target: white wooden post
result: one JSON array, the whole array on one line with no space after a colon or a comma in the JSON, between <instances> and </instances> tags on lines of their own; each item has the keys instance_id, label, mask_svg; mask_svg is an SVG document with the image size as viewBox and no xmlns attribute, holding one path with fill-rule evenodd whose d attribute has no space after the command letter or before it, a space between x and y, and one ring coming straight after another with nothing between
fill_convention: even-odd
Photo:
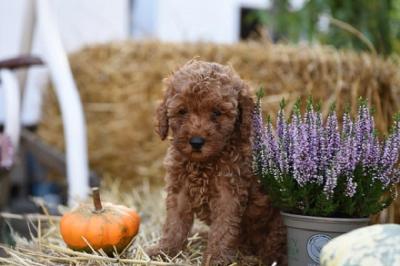
<instances>
[{"instance_id":1,"label":"white wooden post","mask_svg":"<svg viewBox=\"0 0 400 266\"><path fill-rule=\"evenodd\" d=\"M1 84L4 94L5 117L4 128L4 133L10 137L13 145L14 150L17 150L18 148L20 133L20 92L17 79L15 75L11 71L7 69L2 69L0 72L0 78Z\"/></svg>"},{"instance_id":2,"label":"white wooden post","mask_svg":"<svg viewBox=\"0 0 400 266\"><path fill-rule=\"evenodd\" d=\"M89 188L89 177L87 151L86 130L83 110L78 90L74 81L66 54L63 48L60 36L56 26L56 21L50 9L49 0L37 0L36 5L36 11L39 33L39 38L43 45L44 54L43 58L49 69L50 77L53 83L58 101L60 106L63 123L66 146L67 176L69 189L68 194L69 205L73 205L78 200L84 199L88 196Z\"/></svg>"}]
</instances>

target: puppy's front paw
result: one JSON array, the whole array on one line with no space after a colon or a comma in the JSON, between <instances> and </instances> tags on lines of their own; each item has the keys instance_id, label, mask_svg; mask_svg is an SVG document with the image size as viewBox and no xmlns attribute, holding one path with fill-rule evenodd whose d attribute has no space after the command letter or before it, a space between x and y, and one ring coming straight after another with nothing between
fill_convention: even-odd
<instances>
[{"instance_id":1,"label":"puppy's front paw","mask_svg":"<svg viewBox=\"0 0 400 266\"><path fill-rule=\"evenodd\" d=\"M151 246L145 249L146 254L150 257L154 257L158 255L165 256L165 255L170 256L174 256L179 252L178 249L174 248L169 248L159 245L153 245L155 246Z\"/></svg>"},{"instance_id":2,"label":"puppy's front paw","mask_svg":"<svg viewBox=\"0 0 400 266\"><path fill-rule=\"evenodd\" d=\"M203 260L202 265L205 266L222 266L229 265L234 260L234 256L233 256L226 254L222 256L220 255L208 253L207 252L203 254Z\"/></svg>"},{"instance_id":3,"label":"puppy's front paw","mask_svg":"<svg viewBox=\"0 0 400 266\"><path fill-rule=\"evenodd\" d=\"M160 255L164 253L162 249L159 245L154 245L152 246L151 246L145 249L146 254L150 257L154 257L158 255Z\"/></svg>"}]
</instances>

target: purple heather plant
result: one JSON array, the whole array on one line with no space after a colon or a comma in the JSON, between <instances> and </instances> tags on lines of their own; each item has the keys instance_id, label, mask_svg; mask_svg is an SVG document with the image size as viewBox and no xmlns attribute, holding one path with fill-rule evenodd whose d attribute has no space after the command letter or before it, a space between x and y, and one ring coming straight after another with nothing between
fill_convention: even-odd
<instances>
[{"instance_id":1,"label":"purple heather plant","mask_svg":"<svg viewBox=\"0 0 400 266\"><path fill-rule=\"evenodd\" d=\"M285 115L285 104L283 100L277 118L275 131L270 118L264 123L261 110L259 94L253 117L253 153L254 171L260 177L273 201L278 207L287 212L316 216L343 217L364 217L379 212L390 204L395 196L393 192L394 185L400 182L400 171L398 167L400 148L400 115L395 116L391 133L383 140L379 139L375 129L374 119L366 101L360 100L357 114L354 120L347 110L343 115L340 129L336 111L333 105L324 124L319 106L315 106L310 98L307 103L306 113L301 114L299 100L295 106L289 121Z\"/></svg>"}]
</instances>

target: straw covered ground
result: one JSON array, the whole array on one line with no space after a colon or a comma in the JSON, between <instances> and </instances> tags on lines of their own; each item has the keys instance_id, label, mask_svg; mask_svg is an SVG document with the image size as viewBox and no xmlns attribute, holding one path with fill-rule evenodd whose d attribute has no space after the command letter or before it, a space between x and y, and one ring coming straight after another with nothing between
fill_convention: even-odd
<instances>
[{"instance_id":1,"label":"straw covered ground","mask_svg":"<svg viewBox=\"0 0 400 266\"><path fill-rule=\"evenodd\" d=\"M158 241L164 216L164 193L160 187L150 185L147 180L131 189L117 181L105 181L102 191L102 200L118 204L122 204L135 209L139 212L142 220L139 233L132 243L126 250L114 257L109 257L102 252L88 253L77 252L68 248L61 238L59 230L59 223L60 217L45 215L29 215L23 216L7 214L2 214L7 219L25 219L30 228L32 240L28 240L14 235L17 245L12 248L4 245L0 246L6 253L8 257L0 257L0 265L24 265L28 266L70 265L181 265L201 265L201 255L206 243L198 233L194 233L189 239L186 249L175 257L160 257L151 259L145 254L144 249L148 246L154 244ZM238 261L231 265L259 265L257 259L253 257L238 257ZM194 232L201 232L207 229L203 224L195 223ZM67 211L65 207L60 207L62 212Z\"/></svg>"}]
</instances>

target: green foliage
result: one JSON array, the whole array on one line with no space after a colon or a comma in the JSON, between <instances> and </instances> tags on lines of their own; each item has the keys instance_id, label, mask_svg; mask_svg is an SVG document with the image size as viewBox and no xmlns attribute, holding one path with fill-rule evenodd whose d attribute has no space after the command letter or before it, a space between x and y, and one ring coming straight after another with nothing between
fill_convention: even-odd
<instances>
[{"instance_id":1,"label":"green foliage","mask_svg":"<svg viewBox=\"0 0 400 266\"><path fill-rule=\"evenodd\" d=\"M280 102L280 107L282 110L285 109L285 108L287 104L284 98L282 98L282 100Z\"/></svg>"},{"instance_id":2,"label":"green foliage","mask_svg":"<svg viewBox=\"0 0 400 266\"><path fill-rule=\"evenodd\" d=\"M299 97L296 101L293 107L293 113L299 116L301 113L301 98Z\"/></svg>"},{"instance_id":3,"label":"green foliage","mask_svg":"<svg viewBox=\"0 0 400 266\"><path fill-rule=\"evenodd\" d=\"M265 94L265 91L263 87L261 87L257 90L256 94L257 100L257 102L260 102L261 98L263 98Z\"/></svg>"},{"instance_id":4,"label":"green foliage","mask_svg":"<svg viewBox=\"0 0 400 266\"><path fill-rule=\"evenodd\" d=\"M366 44L355 34L335 26L331 24L326 32L320 30L318 24L321 16L330 17L346 23L361 32L373 45L378 53L386 55L396 52L400 52L400 0L353 0L349 1L339 0L308 0L300 9L296 10L292 8L289 0L273 0L271 9L266 12L258 11L251 14L250 18L256 18L270 30L274 41L284 41L297 42L304 40L311 42L317 41L324 44L332 45L338 48L349 48L359 50L368 50Z\"/></svg>"},{"instance_id":5,"label":"green foliage","mask_svg":"<svg viewBox=\"0 0 400 266\"><path fill-rule=\"evenodd\" d=\"M343 176L339 177L338 184L333 197L328 198L323 192L323 186L316 183L311 183L304 186L299 186L297 182L290 176L285 175L282 179L277 180L270 174L264 174L262 180L267 192L273 200L274 206L286 212L297 214L312 216L329 217L340 217L344 218L355 217L368 217L369 215L378 213L390 205L393 200L393 193L390 192L391 187L385 188L379 180L375 180L371 176L367 177L362 175L359 168L354 176L354 181L358 184L356 194L351 198L345 195L346 185L346 177Z\"/></svg>"}]
</instances>

